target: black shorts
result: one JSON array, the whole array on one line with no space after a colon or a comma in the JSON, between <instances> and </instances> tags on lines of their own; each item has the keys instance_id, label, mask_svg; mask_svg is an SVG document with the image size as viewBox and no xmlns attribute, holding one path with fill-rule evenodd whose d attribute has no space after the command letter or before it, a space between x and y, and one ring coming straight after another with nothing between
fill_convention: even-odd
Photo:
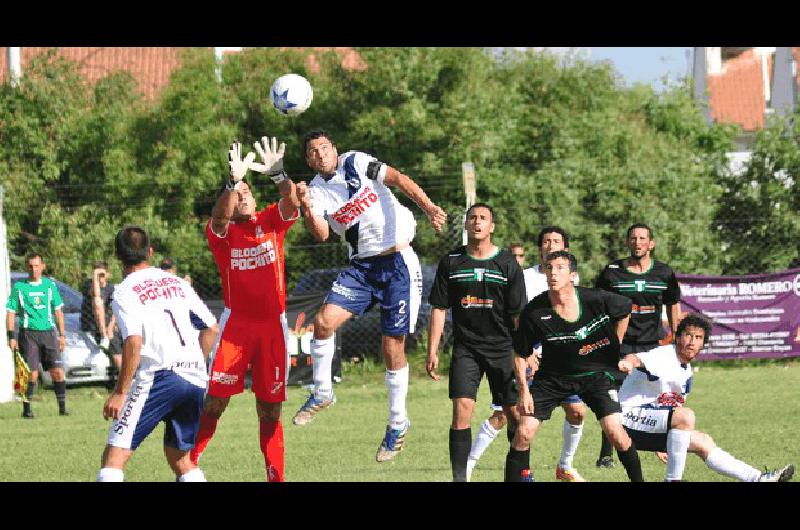
<instances>
[{"instance_id":1,"label":"black shorts","mask_svg":"<svg viewBox=\"0 0 800 530\"><path fill-rule=\"evenodd\" d=\"M514 377L513 357L510 351L507 356L498 358L487 357L474 353L460 344L454 344L449 375L449 399L462 398L468 398L476 400L478 390L483 374L486 374L492 396L492 403L511 405L516 403L518 396L515 385L513 385Z\"/></svg>"},{"instance_id":2,"label":"black shorts","mask_svg":"<svg viewBox=\"0 0 800 530\"><path fill-rule=\"evenodd\" d=\"M18 342L20 351L31 370L38 370L40 363L45 370L49 370L55 368L63 368L63 362L58 343L58 337L55 330L47 331L41 331L20 329Z\"/></svg>"},{"instance_id":3,"label":"black shorts","mask_svg":"<svg viewBox=\"0 0 800 530\"><path fill-rule=\"evenodd\" d=\"M558 406L569 396L577 394L581 399L594 413L598 420L610 414L621 412L614 383L604 373L600 372L588 376L574 377L537 373L533 379L531 390L534 403L534 417L541 421L549 420L553 410Z\"/></svg>"}]
</instances>

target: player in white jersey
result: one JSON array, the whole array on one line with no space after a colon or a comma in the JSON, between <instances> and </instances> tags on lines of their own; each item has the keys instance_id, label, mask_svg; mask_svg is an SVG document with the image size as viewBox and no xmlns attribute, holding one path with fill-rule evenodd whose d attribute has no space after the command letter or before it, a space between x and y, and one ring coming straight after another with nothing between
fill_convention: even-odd
<instances>
[{"instance_id":1,"label":"player in white jersey","mask_svg":"<svg viewBox=\"0 0 800 530\"><path fill-rule=\"evenodd\" d=\"M582 435L585 406L577 395L567 397L562 404L565 414L562 430L563 443L559 462L556 468L556 479L567 482L584 482L585 480L574 467L572 462ZM569 235L563 228L556 226L546 226L538 234L537 241L539 264L532 267L523 269L527 298L528 302L541 293L548 290L546 275L539 269L544 264L546 254L560 250L569 251ZM492 403L493 412L491 417L484 421L472 445L467 465L467 481L471 479L471 474L477 462L499 432L507 424L507 418L500 405ZM529 364L528 373L528 383L532 381L537 365L537 360L541 354L541 346L538 346L527 360ZM508 247L523 268L525 260L524 248L521 244L515 243ZM509 440L513 439L515 427L509 426L508 433ZM579 285L579 277L576 271L574 285Z\"/></svg>"},{"instance_id":2,"label":"player in white jersey","mask_svg":"<svg viewBox=\"0 0 800 530\"><path fill-rule=\"evenodd\" d=\"M678 325L675 336L675 343L646 351L628 354L619 363L619 369L628 374L619 391L619 400L622 410L624 428L632 439L637 450L667 452L666 481L680 481L684 471L687 451L699 455L709 468L716 472L741 481L756 482L782 482L790 480L795 467L791 464L776 470L763 472L737 459L717 446L708 434L695 430L695 412L683 405L692 385L692 368L690 364L705 344L711 330L711 323L699 313L689 313Z\"/></svg>"},{"instance_id":3,"label":"player in white jersey","mask_svg":"<svg viewBox=\"0 0 800 530\"><path fill-rule=\"evenodd\" d=\"M418 258L410 246L415 233L415 220L411 212L399 203L388 186L396 186L428 215L435 232L441 232L447 216L410 177L362 152L350 151L340 156L329 134L324 131L312 131L304 138L304 150L307 163L317 174L308 185L303 182L297 183L297 194L306 226L316 240L325 242L331 229L348 243L350 266L338 276L315 318L311 352L313 364L314 391L292 420L295 425L306 425L320 411L335 403L331 375L331 367L334 354L334 331L353 315L361 315L376 303L381 306L382 350L386 370L385 381L389 397L389 420L383 440L376 454L377 462L391 460L402 448L409 423L406 412L406 397L408 385L408 365L404 350L405 336L414 330L422 293L422 277Z\"/></svg>"},{"instance_id":4,"label":"player in white jersey","mask_svg":"<svg viewBox=\"0 0 800 530\"><path fill-rule=\"evenodd\" d=\"M123 468L137 447L161 421L165 421L164 452L168 463L180 482L205 482L203 472L190 461L189 450L194 446L207 381L206 360L217 338L218 328L216 320L187 281L148 264L152 251L147 234L140 226L126 225L116 234L115 251L123 266L124 280L114 288L112 307L124 341L121 367L116 386L104 405L103 413L104 419L113 419L97 482L118 482L123 480Z\"/></svg>"}]
</instances>

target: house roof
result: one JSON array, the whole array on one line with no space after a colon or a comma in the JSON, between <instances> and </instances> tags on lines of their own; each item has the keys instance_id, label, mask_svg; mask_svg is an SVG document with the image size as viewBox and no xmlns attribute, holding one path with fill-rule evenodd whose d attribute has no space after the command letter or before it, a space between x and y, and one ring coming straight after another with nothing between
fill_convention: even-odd
<instances>
[{"instance_id":1,"label":"house roof","mask_svg":"<svg viewBox=\"0 0 800 530\"><path fill-rule=\"evenodd\" d=\"M141 91L147 99L155 99L168 84L170 75L180 64L180 48L171 47L62 47L56 48L61 56L78 63L81 73L91 85L111 72L122 70L130 72L137 81ZM363 70L368 67L357 51L349 47L327 48L310 48L307 64L310 71L317 72L320 68L314 52L335 51L340 58L342 68L349 70ZM25 66L36 56L52 48L38 47L22 47L20 57L24 78ZM0 82L5 82L7 78L7 57L6 48L0 48Z\"/></svg>"},{"instance_id":2,"label":"house roof","mask_svg":"<svg viewBox=\"0 0 800 530\"><path fill-rule=\"evenodd\" d=\"M721 72L707 75L707 82L709 97L709 107L712 119L719 123L739 124L746 132L756 131L764 127L766 105L764 84L762 70L762 56L752 47L733 57L724 61ZM773 70L772 66L774 58L770 53L766 57L770 86L772 81ZM792 51L796 61L800 64L800 48L794 47Z\"/></svg>"},{"instance_id":3,"label":"house roof","mask_svg":"<svg viewBox=\"0 0 800 530\"><path fill-rule=\"evenodd\" d=\"M112 72L122 70L130 72L136 80L144 96L149 99L154 99L168 83L170 74L180 65L179 54L181 48L157 47L62 47L57 49L60 56L78 63L81 73L91 85ZM38 47L21 47L20 58L24 78L26 65L36 56L52 48ZM7 78L7 57L6 48L0 48L0 79L3 83Z\"/></svg>"}]
</instances>

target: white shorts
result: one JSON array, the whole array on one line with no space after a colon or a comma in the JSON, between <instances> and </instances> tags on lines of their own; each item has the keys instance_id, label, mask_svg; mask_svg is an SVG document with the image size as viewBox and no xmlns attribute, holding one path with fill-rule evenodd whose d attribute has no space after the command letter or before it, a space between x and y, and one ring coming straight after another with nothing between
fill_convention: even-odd
<instances>
[{"instance_id":1,"label":"white shorts","mask_svg":"<svg viewBox=\"0 0 800 530\"><path fill-rule=\"evenodd\" d=\"M633 441L637 450L652 451L666 451L666 441L671 422L674 406L645 406L622 409L622 425Z\"/></svg>"}]
</instances>

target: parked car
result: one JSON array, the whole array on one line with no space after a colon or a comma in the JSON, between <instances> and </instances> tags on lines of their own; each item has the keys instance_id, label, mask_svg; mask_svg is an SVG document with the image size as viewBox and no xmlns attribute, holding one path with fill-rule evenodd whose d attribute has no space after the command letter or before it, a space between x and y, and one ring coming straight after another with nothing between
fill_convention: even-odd
<instances>
[{"instance_id":1,"label":"parked car","mask_svg":"<svg viewBox=\"0 0 800 530\"><path fill-rule=\"evenodd\" d=\"M381 331L379 306L376 304L362 315L351 318L338 330L341 355L343 359L358 357L362 358L371 357L381 359ZM431 308L428 299L436 272L436 266L422 265L423 287L423 294L414 333L407 336L405 346L407 351L414 349L422 338L426 338L431 315ZM314 269L306 272L299 280L292 294L295 296L316 294L323 296L327 293L338 275L345 268ZM452 344L452 325L449 312L444 328L441 344L446 347Z\"/></svg>"},{"instance_id":2,"label":"parked car","mask_svg":"<svg viewBox=\"0 0 800 530\"><path fill-rule=\"evenodd\" d=\"M111 381L109 370L111 364L109 358L94 341L87 332L80 331L81 306L83 297L79 292L66 284L54 278L50 278L57 285L64 304L62 308L65 322L66 348L62 354L64 363L65 379L67 385L74 385L84 383L100 383L108 385ZM11 284L28 278L28 274L20 272L10 272ZM52 386L52 380L48 371L42 371L39 366L40 372L40 381L47 386ZM18 318L15 326L18 331Z\"/></svg>"}]
</instances>

